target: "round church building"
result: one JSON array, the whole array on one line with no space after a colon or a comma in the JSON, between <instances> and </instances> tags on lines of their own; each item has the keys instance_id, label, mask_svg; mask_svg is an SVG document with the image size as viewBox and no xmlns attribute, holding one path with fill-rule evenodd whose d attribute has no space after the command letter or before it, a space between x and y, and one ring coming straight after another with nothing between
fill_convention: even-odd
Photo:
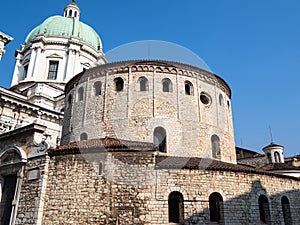
<instances>
[{"instance_id":1,"label":"round church building","mask_svg":"<svg viewBox=\"0 0 300 225\"><path fill-rule=\"evenodd\" d=\"M65 91L66 96L64 121L62 135L62 144L91 139L110 137L122 140L145 142L152 142L158 146L158 154L174 156L213 158L223 161L236 163L234 137L231 106L231 89L224 80L218 76L201 68L176 62L157 60L129 60L101 65L84 71L73 78L67 83Z\"/></svg>"}]
</instances>

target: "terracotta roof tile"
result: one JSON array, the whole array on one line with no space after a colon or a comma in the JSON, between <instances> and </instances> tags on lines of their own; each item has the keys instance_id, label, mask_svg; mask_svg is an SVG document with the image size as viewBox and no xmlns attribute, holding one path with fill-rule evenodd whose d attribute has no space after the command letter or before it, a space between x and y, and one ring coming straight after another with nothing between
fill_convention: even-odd
<instances>
[{"instance_id":1,"label":"terracotta roof tile","mask_svg":"<svg viewBox=\"0 0 300 225\"><path fill-rule=\"evenodd\" d=\"M300 168L296 167L294 167L290 165L283 163L270 163L272 164L268 164L263 166L258 169L268 171L281 170L300 170Z\"/></svg>"}]
</instances>

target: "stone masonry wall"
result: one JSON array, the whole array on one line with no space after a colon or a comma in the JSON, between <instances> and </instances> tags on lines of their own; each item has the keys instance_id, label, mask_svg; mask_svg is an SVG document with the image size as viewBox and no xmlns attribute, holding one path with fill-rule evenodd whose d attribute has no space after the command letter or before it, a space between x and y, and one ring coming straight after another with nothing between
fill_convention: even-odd
<instances>
[{"instance_id":1,"label":"stone masonry wall","mask_svg":"<svg viewBox=\"0 0 300 225\"><path fill-rule=\"evenodd\" d=\"M168 224L168 197L171 192L176 191L182 193L184 200L184 224L210 224L208 203L209 195L214 192L220 193L224 202L224 224L249 224L256 225L260 223L258 199L261 194L266 195L269 201L272 224L278 225L283 223L283 218L281 202L281 197L286 196L290 202L293 224L299 224L300 204L300 181L294 179L253 173L188 169L156 169L154 162L155 155L144 152L121 152L111 153L103 152L101 153L87 153L79 155L63 155L51 157L49 168L49 177L47 185L43 219L43 224L127 224L143 224L147 225L154 224L159 225ZM99 166L101 162L103 170L99 175Z\"/></svg>"},{"instance_id":2,"label":"stone masonry wall","mask_svg":"<svg viewBox=\"0 0 300 225\"><path fill-rule=\"evenodd\" d=\"M28 161L24 169L24 171L18 206L16 222L15 225L33 224L37 224L37 222L41 220L42 215L45 191L45 184L44 180L48 175L48 164L49 158L44 156L39 157L35 158L28 160Z\"/></svg>"},{"instance_id":3,"label":"stone masonry wall","mask_svg":"<svg viewBox=\"0 0 300 225\"><path fill-rule=\"evenodd\" d=\"M88 134L88 139L110 137L127 140L146 142L153 142L155 128L162 127L166 130L167 140L167 154L175 156L213 157L211 137L216 134L220 140L220 160L235 163L234 139L231 112L229 87L214 75L196 68L174 63L166 65L162 62L140 62L133 65L129 62L121 65L109 64L101 66L88 70L79 77L76 85L68 87L67 97L72 93L72 107L65 112L64 128L62 134L62 143L65 144L80 140L80 135L84 133ZM172 82L171 92L162 92L162 82L166 78ZM139 81L141 77L147 78L148 82L146 91L139 91ZM123 91L116 91L115 81L118 77L124 81ZM94 83L101 81L101 95L95 96ZM204 92L209 100L208 104L201 103L200 96ZM186 81L191 85L191 94L187 95L185 91ZM78 100L78 92L80 88L84 90L83 100Z\"/></svg>"}]
</instances>

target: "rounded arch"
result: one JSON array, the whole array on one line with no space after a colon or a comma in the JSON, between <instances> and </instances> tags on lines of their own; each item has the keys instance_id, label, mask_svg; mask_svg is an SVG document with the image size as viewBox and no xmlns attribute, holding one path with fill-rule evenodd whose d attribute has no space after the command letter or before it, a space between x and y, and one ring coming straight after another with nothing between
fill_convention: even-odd
<instances>
[{"instance_id":1,"label":"rounded arch","mask_svg":"<svg viewBox=\"0 0 300 225\"><path fill-rule=\"evenodd\" d=\"M166 130L162 127L156 127L154 130L153 134L154 144L158 146L158 151L161 152L165 152L163 153L167 152L167 135Z\"/></svg>"},{"instance_id":2,"label":"rounded arch","mask_svg":"<svg viewBox=\"0 0 300 225\"><path fill-rule=\"evenodd\" d=\"M185 94L188 95L192 95L193 97L194 93L194 89L193 84L189 81L185 81L184 84L185 90Z\"/></svg>"},{"instance_id":3,"label":"rounded arch","mask_svg":"<svg viewBox=\"0 0 300 225\"><path fill-rule=\"evenodd\" d=\"M212 153L212 157L215 158L219 159L221 154L220 143L220 139L218 135L214 134L211 137L211 141Z\"/></svg>"},{"instance_id":4,"label":"rounded arch","mask_svg":"<svg viewBox=\"0 0 300 225\"><path fill-rule=\"evenodd\" d=\"M274 157L275 163L277 163L281 162L280 155L281 154L277 151L274 152Z\"/></svg>"},{"instance_id":5,"label":"rounded arch","mask_svg":"<svg viewBox=\"0 0 300 225\"><path fill-rule=\"evenodd\" d=\"M5 162L5 158L8 159L5 157L9 157L9 154L13 154L11 155L12 157L14 153L18 155L16 156L19 156L19 161L17 162L27 162L27 155L26 153L22 148L14 146L12 146L7 148L1 153L0 154L0 163L2 164L3 159Z\"/></svg>"},{"instance_id":6,"label":"rounded arch","mask_svg":"<svg viewBox=\"0 0 300 225\"><path fill-rule=\"evenodd\" d=\"M283 216L284 224L289 225L293 224L292 223L292 218L290 206L290 202L288 197L284 195L284 196L281 197L281 202L282 212Z\"/></svg>"},{"instance_id":7,"label":"rounded arch","mask_svg":"<svg viewBox=\"0 0 300 225\"><path fill-rule=\"evenodd\" d=\"M149 89L149 83L147 78L143 76L141 78L140 76L138 80L139 86L139 91L148 91Z\"/></svg>"},{"instance_id":8,"label":"rounded arch","mask_svg":"<svg viewBox=\"0 0 300 225\"><path fill-rule=\"evenodd\" d=\"M258 199L259 213L260 217L260 221L261 221L266 224L271 224L271 220L270 207L269 200L267 196L263 194L261 194Z\"/></svg>"},{"instance_id":9,"label":"rounded arch","mask_svg":"<svg viewBox=\"0 0 300 225\"><path fill-rule=\"evenodd\" d=\"M79 87L78 92L77 91L78 95L78 96L77 100L79 101L83 101L84 92L84 88L83 87Z\"/></svg>"},{"instance_id":10,"label":"rounded arch","mask_svg":"<svg viewBox=\"0 0 300 225\"><path fill-rule=\"evenodd\" d=\"M210 221L217 222L225 221L224 220L224 209L223 198L221 194L217 192L214 192L210 194L209 199L209 205L210 217Z\"/></svg>"},{"instance_id":11,"label":"rounded arch","mask_svg":"<svg viewBox=\"0 0 300 225\"><path fill-rule=\"evenodd\" d=\"M119 92L123 91L124 85L124 80L120 77L118 77L114 79L115 86L115 90L118 92Z\"/></svg>"},{"instance_id":12,"label":"rounded arch","mask_svg":"<svg viewBox=\"0 0 300 225\"><path fill-rule=\"evenodd\" d=\"M101 81L96 81L93 86L94 88L94 95L96 96L100 96L102 93L101 94L102 90L102 85Z\"/></svg>"},{"instance_id":13,"label":"rounded arch","mask_svg":"<svg viewBox=\"0 0 300 225\"><path fill-rule=\"evenodd\" d=\"M165 92L171 92L173 91L172 82L169 78L166 78L162 79L162 91Z\"/></svg>"},{"instance_id":14,"label":"rounded arch","mask_svg":"<svg viewBox=\"0 0 300 225\"><path fill-rule=\"evenodd\" d=\"M185 188L177 186L170 186L165 190L164 195L165 196L167 197L169 193L175 192L179 192L183 195L183 199L186 200L190 200L189 195L190 194Z\"/></svg>"},{"instance_id":15,"label":"rounded arch","mask_svg":"<svg viewBox=\"0 0 300 225\"><path fill-rule=\"evenodd\" d=\"M184 199L182 193L178 192L179 191L174 191L169 194L168 201L169 220L170 223L178 223L182 224L184 221Z\"/></svg>"},{"instance_id":16,"label":"rounded arch","mask_svg":"<svg viewBox=\"0 0 300 225\"><path fill-rule=\"evenodd\" d=\"M83 132L85 133L81 133L80 136L80 141L88 140L88 136L87 133Z\"/></svg>"}]
</instances>

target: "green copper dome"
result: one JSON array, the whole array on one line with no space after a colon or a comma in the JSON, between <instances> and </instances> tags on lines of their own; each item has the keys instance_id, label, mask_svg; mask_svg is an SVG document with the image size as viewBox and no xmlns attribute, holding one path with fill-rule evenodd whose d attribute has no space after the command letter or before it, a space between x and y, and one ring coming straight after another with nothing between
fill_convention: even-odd
<instances>
[{"instance_id":1,"label":"green copper dome","mask_svg":"<svg viewBox=\"0 0 300 225\"><path fill-rule=\"evenodd\" d=\"M79 19L74 17L52 16L47 19L41 24L32 30L26 38L25 42L27 43L39 35L49 36L70 37L74 37L78 38L82 41L91 46L96 50L102 49L102 45L101 40L99 36L94 29L87 25L79 21Z\"/></svg>"}]
</instances>

